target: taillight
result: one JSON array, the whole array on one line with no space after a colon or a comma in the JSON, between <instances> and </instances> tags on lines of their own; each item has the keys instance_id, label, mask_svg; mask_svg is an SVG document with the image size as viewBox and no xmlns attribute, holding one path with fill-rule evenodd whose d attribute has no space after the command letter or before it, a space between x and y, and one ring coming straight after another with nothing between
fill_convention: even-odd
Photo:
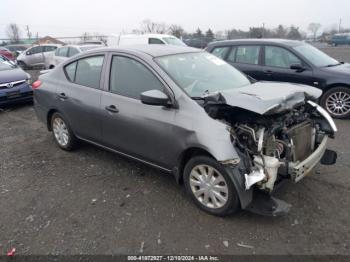
<instances>
[{"instance_id":1,"label":"taillight","mask_svg":"<svg viewBox=\"0 0 350 262\"><path fill-rule=\"evenodd\" d=\"M38 81L33 82L32 87L32 89L36 89L40 87L42 83L40 80L36 80Z\"/></svg>"}]
</instances>

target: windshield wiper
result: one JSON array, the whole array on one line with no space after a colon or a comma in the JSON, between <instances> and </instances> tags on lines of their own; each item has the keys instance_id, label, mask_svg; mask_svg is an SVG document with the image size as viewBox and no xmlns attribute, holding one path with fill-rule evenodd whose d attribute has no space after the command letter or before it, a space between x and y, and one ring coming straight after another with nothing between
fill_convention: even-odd
<instances>
[{"instance_id":1,"label":"windshield wiper","mask_svg":"<svg viewBox=\"0 0 350 262\"><path fill-rule=\"evenodd\" d=\"M332 67L337 66L343 64L341 63L338 63L334 64L330 64L325 67Z\"/></svg>"},{"instance_id":2,"label":"windshield wiper","mask_svg":"<svg viewBox=\"0 0 350 262\"><path fill-rule=\"evenodd\" d=\"M191 96L191 99L196 100L205 100L205 97Z\"/></svg>"}]
</instances>

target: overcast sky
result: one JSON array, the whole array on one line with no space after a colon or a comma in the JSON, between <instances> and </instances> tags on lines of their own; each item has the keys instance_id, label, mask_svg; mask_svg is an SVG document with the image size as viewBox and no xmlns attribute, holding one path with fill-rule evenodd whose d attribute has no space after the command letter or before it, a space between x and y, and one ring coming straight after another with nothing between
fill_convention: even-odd
<instances>
[{"instance_id":1,"label":"overcast sky","mask_svg":"<svg viewBox=\"0 0 350 262\"><path fill-rule=\"evenodd\" d=\"M215 31L233 28L248 29L253 26L261 26L264 22L266 27L273 28L279 24L300 26L302 30L307 31L308 24L312 22L319 22L326 28L337 25L341 17L343 27L350 27L350 0L75 0L74 0L0 0L1 13L0 18L0 38L6 38L6 25L10 23L18 23L22 29L22 36L25 36L24 29L25 25L29 25L33 35L38 32L40 36L48 35L55 36L80 36L84 32L98 32L103 34L127 32L140 27L141 20L148 19L169 24L179 24L187 31L191 32L200 27L204 32L209 28Z\"/></svg>"}]
</instances>

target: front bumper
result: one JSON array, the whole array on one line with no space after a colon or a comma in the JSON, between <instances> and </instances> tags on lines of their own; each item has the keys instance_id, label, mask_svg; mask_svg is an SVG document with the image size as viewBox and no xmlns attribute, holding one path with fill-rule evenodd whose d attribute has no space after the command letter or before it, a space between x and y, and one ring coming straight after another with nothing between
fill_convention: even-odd
<instances>
[{"instance_id":1,"label":"front bumper","mask_svg":"<svg viewBox=\"0 0 350 262\"><path fill-rule=\"evenodd\" d=\"M29 84L28 83L24 83L10 89L0 89L0 106L8 105L12 104L25 102L29 102L33 100L33 92ZM9 96L8 93L11 92L16 92L16 96Z\"/></svg>"},{"instance_id":2,"label":"front bumper","mask_svg":"<svg viewBox=\"0 0 350 262\"><path fill-rule=\"evenodd\" d=\"M291 176L291 177L294 182L298 182L311 172L316 165L320 162L326 150L328 136L324 136L321 142L317 148L311 155L301 162L290 162L288 168L288 172Z\"/></svg>"}]
</instances>

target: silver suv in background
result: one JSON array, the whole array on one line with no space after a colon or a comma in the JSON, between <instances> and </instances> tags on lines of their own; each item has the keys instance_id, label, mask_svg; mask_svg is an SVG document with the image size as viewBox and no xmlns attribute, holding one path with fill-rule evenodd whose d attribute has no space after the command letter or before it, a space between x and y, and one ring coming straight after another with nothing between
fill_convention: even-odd
<instances>
[{"instance_id":1,"label":"silver suv in background","mask_svg":"<svg viewBox=\"0 0 350 262\"><path fill-rule=\"evenodd\" d=\"M38 45L31 47L27 49L18 56L17 59L18 65L25 69L33 67L45 67L48 57L61 45L51 44L46 44L44 45Z\"/></svg>"},{"instance_id":2,"label":"silver suv in background","mask_svg":"<svg viewBox=\"0 0 350 262\"><path fill-rule=\"evenodd\" d=\"M93 45L89 44L87 45L83 44L81 45L67 45L57 48L55 52L50 55L47 60L45 66L45 68L50 69L52 69L70 57L74 56L75 55L92 49L101 47L101 45Z\"/></svg>"}]
</instances>

